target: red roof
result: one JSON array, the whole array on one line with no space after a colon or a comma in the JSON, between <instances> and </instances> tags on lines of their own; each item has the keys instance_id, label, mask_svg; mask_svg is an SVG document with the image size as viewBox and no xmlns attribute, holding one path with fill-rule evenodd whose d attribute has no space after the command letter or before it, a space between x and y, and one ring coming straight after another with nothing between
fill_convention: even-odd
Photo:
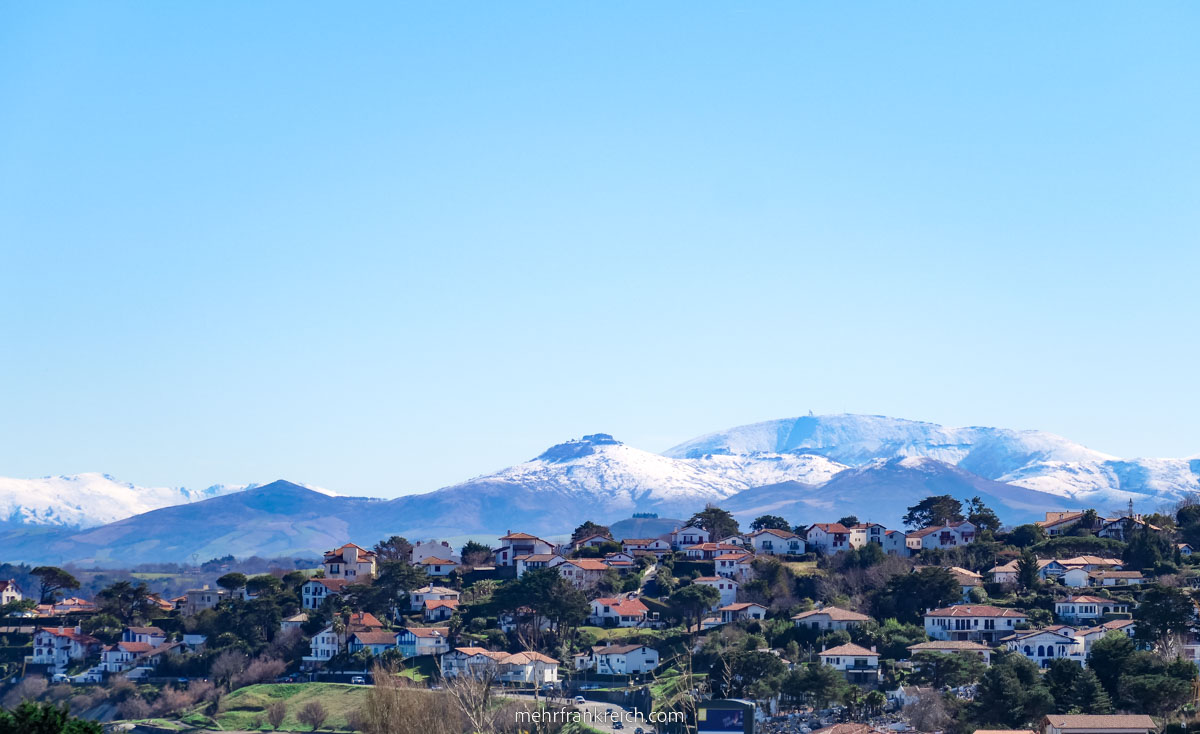
<instances>
[{"instance_id":1,"label":"red roof","mask_svg":"<svg viewBox=\"0 0 1200 734\"><path fill-rule=\"evenodd\" d=\"M440 565L444 566L455 565L459 565L452 560L434 557L430 557L420 561L420 565Z\"/></svg>"},{"instance_id":2,"label":"red roof","mask_svg":"<svg viewBox=\"0 0 1200 734\"><path fill-rule=\"evenodd\" d=\"M609 607L617 614L623 616L643 616L648 613L648 609L639 599L597 598L593 602Z\"/></svg>"},{"instance_id":3,"label":"red roof","mask_svg":"<svg viewBox=\"0 0 1200 734\"><path fill-rule=\"evenodd\" d=\"M844 644L821 651L820 656L827 656L834 655L843 656L873 656L878 657L878 653L854 644Z\"/></svg>"},{"instance_id":4,"label":"red roof","mask_svg":"<svg viewBox=\"0 0 1200 734\"><path fill-rule=\"evenodd\" d=\"M431 611L432 610L444 607L454 611L460 602L453 600L426 600L424 603L424 608Z\"/></svg>"},{"instance_id":5,"label":"red roof","mask_svg":"<svg viewBox=\"0 0 1200 734\"><path fill-rule=\"evenodd\" d=\"M814 523L811 528L816 528L830 534L847 534L851 531L840 523Z\"/></svg>"},{"instance_id":6,"label":"red roof","mask_svg":"<svg viewBox=\"0 0 1200 734\"><path fill-rule=\"evenodd\" d=\"M566 561L566 564L570 564L586 571L606 571L609 567L606 563L597 559L576 559Z\"/></svg>"},{"instance_id":7,"label":"red roof","mask_svg":"<svg viewBox=\"0 0 1200 734\"><path fill-rule=\"evenodd\" d=\"M406 630L417 637L424 638L447 637L449 629L448 627L407 627Z\"/></svg>"}]
</instances>

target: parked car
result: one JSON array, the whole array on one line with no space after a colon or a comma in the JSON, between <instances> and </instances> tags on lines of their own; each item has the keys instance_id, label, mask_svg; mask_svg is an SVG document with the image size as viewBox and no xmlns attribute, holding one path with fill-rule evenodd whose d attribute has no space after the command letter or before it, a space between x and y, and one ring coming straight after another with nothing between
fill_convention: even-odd
<instances>
[{"instance_id":1,"label":"parked car","mask_svg":"<svg viewBox=\"0 0 1200 734\"><path fill-rule=\"evenodd\" d=\"M358 685L365 685L367 680L362 676L353 676L350 681L351 684Z\"/></svg>"},{"instance_id":2,"label":"parked car","mask_svg":"<svg viewBox=\"0 0 1200 734\"><path fill-rule=\"evenodd\" d=\"M584 697L578 695L574 697L573 702L576 704L583 704L585 701Z\"/></svg>"}]
</instances>

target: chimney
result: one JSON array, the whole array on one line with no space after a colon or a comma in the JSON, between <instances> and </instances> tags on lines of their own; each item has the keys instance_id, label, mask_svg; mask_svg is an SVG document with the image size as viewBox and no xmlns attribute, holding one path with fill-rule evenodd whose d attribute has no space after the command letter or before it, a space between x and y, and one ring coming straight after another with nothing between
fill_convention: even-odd
<instances>
[{"instance_id":1,"label":"chimney","mask_svg":"<svg viewBox=\"0 0 1200 734\"><path fill-rule=\"evenodd\" d=\"M877 652L877 648L875 644L870 647L870 651L874 653Z\"/></svg>"}]
</instances>

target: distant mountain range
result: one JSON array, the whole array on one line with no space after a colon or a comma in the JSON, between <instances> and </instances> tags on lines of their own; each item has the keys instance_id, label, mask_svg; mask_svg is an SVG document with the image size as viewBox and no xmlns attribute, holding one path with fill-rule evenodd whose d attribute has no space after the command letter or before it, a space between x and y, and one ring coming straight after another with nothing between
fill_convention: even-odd
<instances>
[{"instance_id":1,"label":"distant mountain range","mask_svg":"<svg viewBox=\"0 0 1200 734\"><path fill-rule=\"evenodd\" d=\"M560 536L585 519L613 523L636 512L686 518L709 502L721 504L745 522L760 514L781 514L794 524L833 520L849 513L897 528L906 507L929 494L950 494L963 500L979 495L1009 524L1040 518L1044 511L1090 506L1105 510L1133 501L1147 511L1200 490L1200 458L1119 460L1050 434L990 428L947 428L933 424L873 416L836 415L803 417L749 425L699 437L659 455L627 446L602 433L554 446L532 460L440 490L388 500L334 496L285 481L233 491L223 487L192 493L177 489L180 505L162 490L144 490L107 480L94 484L68 477L45 480L0 480L0 508L7 507L9 522L0 527L0 554L10 560L95 563L108 566L233 556L312 556L349 539L366 545L393 533L418 538L492 539L510 529ZM23 481L48 482L58 493L31 493ZM106 516L93 512L109 493L125 503L109 503ZM72 481L95 489L72 496ZM117 520L93 528L91 518ZM128 507L138 514L116 519Z\"/></svg>"}]
</instances>

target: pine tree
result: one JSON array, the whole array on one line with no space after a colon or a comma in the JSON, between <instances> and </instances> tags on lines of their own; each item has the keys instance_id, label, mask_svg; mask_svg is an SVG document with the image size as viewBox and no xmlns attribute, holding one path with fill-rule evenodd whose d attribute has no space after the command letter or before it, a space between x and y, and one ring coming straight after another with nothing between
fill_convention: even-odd
<instances>
[{"instance_id":1,"label":"pine tree","mask_svg":"<svg viewBox=\"0 0 1200 734\"><path fill-rule=\"evenodd\" d=\"M1084 669L1081 675L1076 678L1072 693L1072 707L1085 714L1109 714L1112 709L1111 701L1095 672L1090 669Z\"/></svg>"}]
</instances>

